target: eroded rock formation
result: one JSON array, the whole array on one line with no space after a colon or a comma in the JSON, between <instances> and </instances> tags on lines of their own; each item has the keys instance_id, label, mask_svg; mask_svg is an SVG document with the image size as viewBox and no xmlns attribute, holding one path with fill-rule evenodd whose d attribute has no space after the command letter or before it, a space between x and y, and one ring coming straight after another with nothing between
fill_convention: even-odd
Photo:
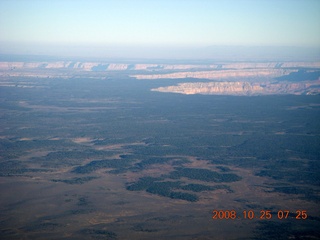
<instances>
[{"instance_id":1,"label":"eroded rock formation","mask_svg":"<svg viewBox=\"0 0 320 240\"><path fill-rule=\"evenodd\" d=\"M203 82L185 83L181 83L175 86L160 87L158 88L152 89L152 91L165 92L179 93L184 94L201 94L224 95L259 95L282 94L298 94L296 95L305 94L320 94L320 80L317 81L310 81L298 83L282 82L273 82L253 83L242 81L244 82Z\"/></svg>"},{"instance_id":2,"label":"eroded rock formation","mask_svg":"<svg viewBox=\"0 0 320 240\"><path fill-rule=\"evenodd\" d=\"M138 79L151 79L149 80L158 79L166 79L191 78L214 79L230 78L243 77L277 77L282 76L298 70L288 69L247 69L245 70L241 69L239 70L226 70L204 71L182 72L168 73L170 74L156 74L134 75L132 76Z\"/></svg>"}]
</instances>

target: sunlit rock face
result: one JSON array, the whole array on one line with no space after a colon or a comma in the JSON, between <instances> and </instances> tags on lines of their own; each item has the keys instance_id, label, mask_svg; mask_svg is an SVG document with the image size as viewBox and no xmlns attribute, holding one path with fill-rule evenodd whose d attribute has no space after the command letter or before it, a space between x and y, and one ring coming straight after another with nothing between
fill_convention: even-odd
<instances>
[{"instance_id":1,"label":"sunlit rock face","mask_svg":"<svg viewBox=\"0 0 320 240\"><path fill-rule=\"evenodd\" d=\"M181 83L175 86L160 87L158 88L152 89L152 91L165 92L179 93L184 94L202 94L225 95L259 95L282 94L319 94L320 80L316 81L309 81L302 83L276 83L268 82L260 83L238 82L209 82Z\"/></svg>"},{"instance_id":2,"label":"sunlit rock face","mask_svg":"<svg viewBox=\"0 0 320 240\"><path fill-rule=\"evenodd\" d=\"M184 72L179 72L167 74L158 74L138 75L134 75L135 78L140 79L163 79L170 78L174 79L181 78L193 78L216 79L228 78L245 77L276 77L291 73L298 70L276 69L252 69L244 70L222 70L206 71Z\"/></svg>"},{"instance_id":3,"label":"sunlit rock face","mask_svg":"<svg viewBox=\"0 0 320 240\"><path fill-rule=\"evenodd\" d=\"M240 95L246 96L255 95L286 94L295 94L299 95L304 94L319 94L320 62L220 62L214 62L210 63L206 62L193 64L177 62L169 63L144 63L138 61L134 62L80 61L36 61L16 62L4 61L0 63L0 76L7 77L30 77L53 78L75 78L79 77L83 74L90 78L98 78L109 79L118 74L140 80L150 80L155 81L172 80L173 84L168 84L152 89L152 91L167 92L187 94ZM1 81L1 86L8 85L5 81ZM178 81L178 84L173 82Z\"/></svg>"},{"instance_id":4,"label":"sunlit rock face","mask_svg":"<svg viewBox=\"0 0 320 240\"><path fill-rule=\"evenodd\" d=\"M128 68L128 64L110 64L107 69L110 70L126 70Z\"/></svg>"}]
</instances>

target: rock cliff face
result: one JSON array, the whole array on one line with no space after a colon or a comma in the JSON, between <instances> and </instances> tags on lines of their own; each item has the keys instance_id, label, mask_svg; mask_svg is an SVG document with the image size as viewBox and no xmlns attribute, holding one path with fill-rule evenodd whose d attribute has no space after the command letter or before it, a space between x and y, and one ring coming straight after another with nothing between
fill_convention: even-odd
<instances>
[{"instance_id":1,"label":"rock cliff face","mask_svg":"<svg viewBox=\"0 0 320 240\"><path fill-rule=\"evenodd\" d=\"M320 68L320 62L284 62L281 66L281 67L286 68L292 68L292 67L296 68L300 67L301 69L301 67L312 68Z\"/></svg>"},{"instance_id":2,"label":"rock cliff face","mask_svg":"<svg viewBox=\"0 0 320 240\"><path fill-rule=\"evenodd\" d=\"M91 78L107 79L122 71L123 76L129 76L138 79L152 80L171 79L182 79L189 78L188 83L181 83L175 86L159 87L151 91L168 92L187 94L208 94L231 95L253 95L276 94L320 94L320 79L316 80L320 75L320 62L226 62L210 64L184 64L124 63L96 62L62 61L52 61L50 62L0 62L0 77L20 77L61 78L75 78L85 76ZM206 79L207 82L200 82L200 79ZM193 78L195 82L191 83L189 82ZM4 80L0 84L7 84Z\"/></svg>"},{"instance_id":3,"label":"rock cliff face","mask_svg":"<svg viewBox=\"0 0 320 240\"><path fill-rule=\"evenodd\" d=\"M44 67L49 69L52 68L66 68L72 63L70 62L65 62L62 61L58 62L52 62L46 63L48 64Z\"/></svg>"},{"instance_id":4,"label":"rock cliff face","mask_svg":"<svg viewBox=\"0 0 320 240\"><path fill-rule=\"evenodd\" d=\"M247 77L277 77L282 76L298 70L278 69L249 69L245 70L241 69L239 70L224 70L206 71L184 72L179 72L167 74L157 74L135 75L131 76L140 79L151 79L149 80L158 79L165 79L172 78L170 79L187 78L193 78L216 79L228 78Z\"/></svg>"},{"instance_id":5,"label":"rock cliff face","mask_svg":"<svg viewBox=\"0 0 320 240\"><path fill-rule=\"evenodd\" d=\"M245 82L212 82L208 83L196 82L194 83L182 83L177 86L160 87L156 89L152 89L152 91L166 92L170 92L186 94L222 94L220 95L226 94L231 95L229 94L238 95L251 95L256 92L257 93L262 91L264 89L258 85Z\"/></svg>"},{"instance_id":6,"label":"rock cliff face","mask_svg":"<svg viewBox=\"0 0 320 240\"><path fill-rule=\"evenodd\" d=\"M95 67L99 65L99 63L93 62L86 62L84 63L78 64L78 69L82 69L86 71L91 71L93 67Z\"/></svg>"},{"instance_id":7,"label":"rock cliff face","mask_svg":"<svg viewBox=\"0 0 320 240\"><path fill-rule=\"evenodd\" d=\"M106 69L109 70L127 70L128 66L128 64L109 64L108 68Z\"/></svg>"},{"instance_id":8,"label":"rock cliff face","mask_svg":"<svg viewBox=\"0 0 320 240\"><path fill-rule=\"evenodd\" d=\"M320 94L320 80L316 81L309 81L301 83L294 83L286 82L278 83L268 82L260 83L238 82L207 82L181 83L176 86L159 87L151 90L153 91L178 93L185 94L201 94L224 95L244 95L248 96L253 95L259 95L282 94Z\"/></svg>"},{"instance_id":9,"label":"rock cliff face","mask_svg":"<svg viewBox=\"0 0 320 240\"><path fill-rule=\"evenodd\" d=\"M277 70L287 68L296 68L300 67L315 68L320 68L320 62L282 62L254 63L250 62L230 63L202 64L140 64L142 63L130 64L130 70L129 68L129 64L125 63L95 62L83 62L61 61L55 61L51 62L0 62L0 70L25 69L75 69L87 71L93 71L93 68L102 65L109 65L103 71L145 70L146 72L155 71L160 72L164 70L171 71L179 71L183 70L188 72L181 73L181 72L171 75L157 74L159 75L136 75L136 78L140 79L177 78L181 78L187 76L196 77L203 75L209 78L213 74L214 70L222 70L231 72L236 70L238 71L257 70L263 71L272 69ZM198 71L195 76L194 71ZM212 73L209 72L211 69ZM206 72L202 70L207 70Z\"/></svg>"}]
</instances>

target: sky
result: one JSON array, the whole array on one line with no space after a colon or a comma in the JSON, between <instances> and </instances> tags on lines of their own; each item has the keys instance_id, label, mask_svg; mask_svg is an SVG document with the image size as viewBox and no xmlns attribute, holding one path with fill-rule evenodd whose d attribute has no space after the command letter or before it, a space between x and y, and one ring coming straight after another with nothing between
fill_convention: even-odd
<instances>
[{"instance_id":1,"label":"sky","mask_svg":"<svg viewBox=\"0 0 320 240\"><path fill-rule=\"evenodd\" d=\"M60 55L122 57L178 57L199 56L208 57L207 51L220 46L240 47L244 48L253 47L276 47L287 47L303 49L320 49L320 0L170 0L43 0L0 0L0 53Z\"/></svg>"}]
</instances>

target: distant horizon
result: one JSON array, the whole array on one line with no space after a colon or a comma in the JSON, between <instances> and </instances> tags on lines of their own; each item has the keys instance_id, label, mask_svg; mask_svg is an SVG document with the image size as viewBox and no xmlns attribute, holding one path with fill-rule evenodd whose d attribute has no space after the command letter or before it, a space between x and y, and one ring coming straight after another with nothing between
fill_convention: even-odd
<instances>
[{"instance_id":1,"label":"distant horizon","mask_svg":"<svg viewBox=\"0 0 320 240\"><path fill-rule=\"evenodd\" d=\"M44 55L68 57L122 58L167 59L199 59L224 58L232 59L251 58L267 59L286 58L300 58L309 59L320 58L320 1L314 0L295 1L291 0L231 0L221 1L199 0L163 0L159 1L137 0L108 1L96 0L87 1L59 0L54 1L46 0L11 0L0 2L1 13L0 18L0 54L13 54Z\"/></svg>"},{"instance_id":2,"label":"distant horizon","mask_svg":"<svg viewBox=\"0 0 320 240\"><path fill-rule=\"evenodd\" d=\"M180 47L146 46L100 46L95 45L89 46L55 45L30 45L26 44L22 46L18 46L14 48L10 48L6 43L1 43L0 56L6 55L10 61L10 55L14 56L41 57L45 57L57 59L93 59L100 60L107 59L128 60L132 59L141 60L153 60L157 59L162 60L206 60L247 61L294 61L298 60L313 61L320 61L320 48L312 47L278 46L258 46L214 45L202 47Z\"/></svg>"}]
</instances>

